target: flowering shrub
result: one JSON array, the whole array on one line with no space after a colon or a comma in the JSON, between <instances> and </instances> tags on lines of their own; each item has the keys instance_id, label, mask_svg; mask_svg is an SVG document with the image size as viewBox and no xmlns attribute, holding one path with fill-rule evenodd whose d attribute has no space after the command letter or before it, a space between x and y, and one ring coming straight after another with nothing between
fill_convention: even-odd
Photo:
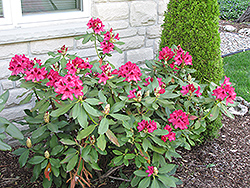
<instances>
[{"instance_id":1,"label":"flowering shrub","mask_svg":"<svg viewBox=\"0 0 250 188\"><path fill-rule=\"evenodd\" d=\"M50 52L51 57L42 65L38 59L31 60L23 55L17 55L11 60L9 69L12 73L11 80L20 80L22 87L27 89L26 96L20 103L28 102L34 97L37 104L30 110L26 110L25 123L29 125L29 129L23 132L31 137L19 141L24 147L15 150L13 154L20 155L19 162L21 167L26 165L33 168L32 182L36 180L41 173L43 177L43 187L50 187L53 183L58 187L73 187L77 184L83 187L91 187L102 183L104 178L112 178L109 174L124 166L134 165L136 169L130 179L121 185L128 187L129 180L132 187L174 187L182 182L173 176L177 167L175 164L170 164L172 157L182 157L175 151L179 146L189 150L198 140L199 134L206 129L206 117L212 121L216 119L220 111L226 115L232 117L226 106L234 100L236 95L227 76L221 86L210 83L211 92L208 91L208 97L201 96L205 85L199 85L190 74L194 71L186 66L192 65L192 57L179 46L165 47L159 53L158 59L154 61L146 61L146 68L141 68L137 65L129 61L115 70L111 63L105 60L105 56L111 56L110 52L114 50L121 52L117 45L124 44L119 41L118 34L114 34L112 30L106 31L100 19L91 19L87 25L93 31L76 39L83 39L82 43L94 41L98 59L90 62L75 55L68 54L67 49L64 45L57 53ZM97 41L101 44L98 49Z\"/></svg>"}]
</instances>

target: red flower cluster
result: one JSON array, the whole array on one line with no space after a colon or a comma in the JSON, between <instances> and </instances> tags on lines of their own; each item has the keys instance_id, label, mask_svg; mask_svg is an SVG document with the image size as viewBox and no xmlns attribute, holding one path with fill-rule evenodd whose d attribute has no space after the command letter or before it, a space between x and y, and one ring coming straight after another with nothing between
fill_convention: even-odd
<instances>
[{"instance_id":1,"label":"red flower cluster","mask_svg":"<svg viewBox=\"0 0 250 188\"><path fill-rule=\"evenodd\" d=\"M161 136L161 141L162 139L165 143L167 141L167 137L168 138L170 142L175 140L176 138L175 139L176 133L172 132L171 133L172 129L171 126L167 125L164 127L164 129L169 131L169 134Z\"/></svg>"},{"instance_id":2,"label":"red flower cluster","mask_svg":"<svg viewBox=\"0 0 250 188\"><path fill-rule=\"evenodd\" d=\"M105 35L104 33L104 41L99 44L101 44L100 48L102 48L104 54L114 50L114 47L113 42L115 42L115 40L119 40L120 39L118 35L120 34L116 34L116 36L112 33L113 29L111 27L110 31L107 31Z\"/></svg>"},{"instance_id":3,"label":"red flower cluster","mask_svg":"<svg viewBox=\"0 0 250 188\"><path fill-rule=\"evenodd\" d=\"M187 125L189 125L189 121L188 117L185 112L183 112L180 108L179 110L175 110L171 115L170 113L170 118L167 120L173 124L175 129L179 128L183 130L188 128Z\"/></svg>"},{"instance_id":4,"label":"red flower cluster","mask_svg":"<svg viewBox=\"0 0 250 188\"><path fill-rule=\"evenodd\" d=\"M75 75L71 75L69 74L64 77L61 77L60 80L55 83L55 92L59 94L63 94L61 99L64 100L68 98L71 100L73 100L73 93L77 99L78 97L79 96L83 96L83 91L82 93L83 86L82 86L83 84L81 80L80 80L78 76Z\"/></svg>"},{"instance_id":5,"label":"red flower cluster","mask_svg":"<svg viewBox=\"0 0 250 188\"><path fill-rule=\"evenodd\" d=\"M97 77L99 78L98 84L99 83L103 82L104 84L105 85L107 81L108 80L112 77L111 68L112 67L108 64L101 66L102 73L100 75L99 72Z\"/></svg>"},{"instance_id":6,"label":"red flower cluster","mask_svg":"<svg viewBox=\"0 0 250 188\"><path fill-rule=\"evenodd\" d=\"M197 91L193 84L189 84L185 86L182 86L182 90L179 92L183 93L183 96L187 94L188 93L192 94L194 92L197 96L198 97L202 96L201 95L200 91L200 87L198 85Z\"/></svg>"},{"instance_id":7,"label":"red flower cluster","mask_svg":"<svg viewBox=\"0 0 250 188\"><path fill-rule=\"evenodd\" d=\"M151 78L150 76L145 79L146 83L144 83L144 86L147 86L151 83L149 81L153 82L153 78Z\"/></svg>"},{"instance_id":8,"label":"red flower cluster","mask_svg":"<svg viewBox=\"0 0 250 188\"><path fill-rule=\"evenodd\" d=\"M161 49L163 50L159 52L159 60L160 60L164 59L162 60L167 61L173 58L175 54L174 53L171 48L167 47Z\"/></svg>"},{"instance_id":9,"label":"red flower cluster","mask_svg":"<svg viewBox=\"0 0 250 188\"><path fill-rule=\"evenodd\" d=\"M59 51L58 49L58 53L61 53L62 55L66 55L68 48L69 47L66 48L64 44Z\"/></svg>"},{"instance_id":10,"label":"red flower cluster","mask_svg":"<svg viewBox=\"0 0 250 188\"><path fill-rule=\"evenodd\" d=\"M18 75L20 73L24 74L25 72L26 71L32 69L35 63L31 60L28 60L30 59L24 56L26 55L16 55L11 59L8 70L12 71L11 75Z\"/></svg>"},{"instance_id":11,"label":"red flower cluster","mask_svg":"<svg viewBox=\"0 0 250 188\"><path fill-rule=\"evenodd\" d=\"M230 103L233 104L236 97L235 88L234 88L230 86L232 84L229 81L230 78L229 78L225 76L225 79L223 83L222 83L220 87L218 86L214 91L213 89L213 94L211 95L216 96L216 100L219 99L222 101L226 98L226 104L227 106L229 102Z\"/></svg>"},{"instance_id":12,"label":"red flower cluster","mask_svg":"<svg viewBox=\"0 0 250 188\"><path fill-rule=\"evenodd\" d=\"M104 26L101 20L98 18L95 19L91 18L88 23L87 25L89 29L92 28L96 34L101 34L101 32L105 31L104 28Z\"/></svg>"},{"instance_id":13,"label":"red flower cluster","mask_svg":"<svg viewBox=\"0 0 250 188\"><path fill-rule=\"evenodd\" d=\"M84 69L88 69L86 68L90 69L94 66L92 65L88 62L87 63L88 60L87 58L87 61L85 61L82 59L78 57L76 57L76 58L72 60L72 64L73 64L75 68Z\"/></svg>"},{"instance_id":14,"label":"red flower cluster","mask_svg":"<svg viewBox=\"0 0 250 188\"><path fill-rule=\"evenodd\" d=\"M136 81L141 81L140 75L141 76L142 74L140 69L135 63L131 63L129 60L126 64L121 66L117 72L117 70L113 71L113 74L119 74L117 75L125 78L127 78L123 81L131 82L129 81L133 81L131 80L138 82Z\"/></svg>"},{"instance_id":15,"label":"red flower cluster","mask_svg":"<svg viewBox=\"0 0 250 188\"><path fill-rule=\"evenodd\" d=\"M157 125L156 122L150 120L149 122L145 120L142 120L142 121L138 123L137 129L139 130L138 132L142 131L146 132L151 133L155 130L157 129Z\"/></svg>"},{"instance_id":16,"label":"red flower cluster","mask_svg":"<svg viewBox=\"0 0 250 188\"><path fill-rule=\"evenodd\" d=\"M32 80L32 82L36 82L35 81L39 82L40 80L44 80L47 76L47 71L46 71L44 66L42 69L36 67L34 68L33 68L30 70L25 71L26 76L24 77L27 81Z\"/></svg>"}]
</instances>

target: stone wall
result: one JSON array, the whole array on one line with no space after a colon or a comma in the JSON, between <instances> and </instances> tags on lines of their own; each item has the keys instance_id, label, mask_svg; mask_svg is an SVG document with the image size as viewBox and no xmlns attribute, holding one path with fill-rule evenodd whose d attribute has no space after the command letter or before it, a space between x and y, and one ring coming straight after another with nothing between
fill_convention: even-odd
<instances>
[{"instance_id":1,"label":"stone wall","mask_svg":"<svg viewBox=\"0 0 250 188\"><path fill-rule=\"evenodd\" d=\"M126 44L120 47L124 51L122 54L116 53L109 59L114 65L118 66L128 61L136 62L141 64L146 60L153 60L158 49L161 30L161 25L163 22L163 14L167 7L168 0L92 0L91 7L91 17L97 18L98 16L103 22L106 29L113 28L115 33L119 33L120 40ZM10 59L16 54L25 54L27 57L32 58L36 57L40 59L44 62L48 57L46 52L55 51L65 44L69 49L69 53L77 53L79 56L84 57L95 58L95 51L91 42L84 45L79 41L74 40L74 36L82 34L86 32L86 26L83 32L74 31L74 27L68 36L64 34L57 36L56 34L52 35L47 31L47 37L41 38L37 30L36 33L32 32L28 35L18 33L18 29L9 33L7 32L6 36L12 35L14 36L18 34L19 38L0 43L0 93L2 94L5 90L9 89L10 93L9 99L7 103L7 108L0 113L0 116L4 117L10 120L22 118L24 116L23 109L30 108L34 105L34 102L22 105L18 105L21 99L22 98L15 98L25 90L19 87L19 82L12 82L7 79L10 74L8 69Z\"/></svg>"}]
</instances>

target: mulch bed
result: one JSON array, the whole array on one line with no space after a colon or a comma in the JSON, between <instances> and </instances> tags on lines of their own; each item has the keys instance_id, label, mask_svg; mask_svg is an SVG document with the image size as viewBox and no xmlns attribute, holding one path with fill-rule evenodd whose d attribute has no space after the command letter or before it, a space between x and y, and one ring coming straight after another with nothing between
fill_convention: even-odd
<instances>
[{"instance_id":1,"label":"mulch bed","mask_svg":"<svg viewBox=\"0 0 250 188\"><path fill-rule=\"evenodd\" d=\"M236 29L237 30L233 32L236 33L241 29L246 28L250 28L250 23L237 23L232 21L226 20L220 20L219 23L220 26L219 31L224 31L223 26L228 25L234 26Z\"/></svg>"},{"instance_id":2,"label":"mulch bed","mask_svg":"<svg viewBox=\"0 0 250 188\"><path fill-rule=\"evenodd\" d=\"M250 115L246 115L244 116L236 116L235 120L223 116L223 126L220 132L220 136L212 141L209 141L204 144L193 147L191 151L180 150L183 158L175 159L174 163L179 165L175 176L182 180L183 184L177 187L194 188L249 188L250 186ZM0 151L0 187L3 188L22 187L29 188L42 187L40 178L34 183L30 183L30 179L32 175L32 170L25 168L19 169L18 158L7 151L6 152ZM121 181L109 179L104 186L100 188L108 187L113 188L118 187ZM117 173L112 176L118 175Z\"/></svg>"}]
</instances>

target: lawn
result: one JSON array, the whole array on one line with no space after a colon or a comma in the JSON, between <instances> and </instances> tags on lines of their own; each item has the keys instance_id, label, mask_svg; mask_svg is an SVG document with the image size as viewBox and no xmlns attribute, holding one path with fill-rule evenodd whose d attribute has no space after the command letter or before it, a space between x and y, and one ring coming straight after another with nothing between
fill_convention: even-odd
<instances>
[{"instance_id":1,"label":"lawn","mask_svg":"<svg viewBox=\"0 0 250 188\"><path fill-rule=\"evenodd\" d=\"M234 83L235 85L235 90L237 94L237 96L241 96L242 97L249 102L250 100L250 51L246 51L246 52L239 53L231 56L226 57L223 59L224 63L224 67L225 75L228 77L230 77L230 82Z\"/></svg>"}]
</instances>

